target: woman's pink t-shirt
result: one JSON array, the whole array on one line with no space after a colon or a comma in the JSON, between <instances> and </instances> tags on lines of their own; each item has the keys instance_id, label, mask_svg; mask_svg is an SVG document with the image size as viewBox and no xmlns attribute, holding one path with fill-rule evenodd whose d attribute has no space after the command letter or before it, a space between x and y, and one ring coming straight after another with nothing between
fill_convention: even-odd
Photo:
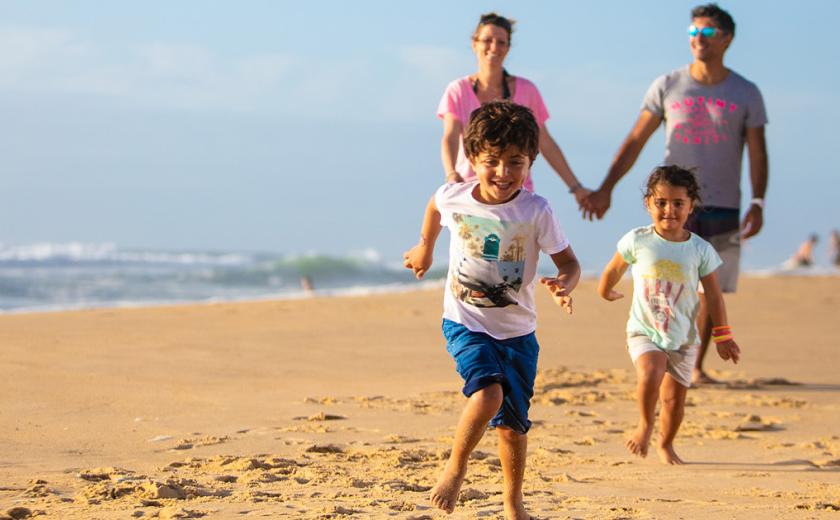
<instances>
[{"instance_id":1,"label":"woman's pink t-shirt","mask_svg":"<svg viewBox=\"0 0 840 520\"><path fill-rule=\"evenodd\" d=\"M447 87L437 109L437 116L442 119L450 112L461 124L464 129L469 121L470 115L475 109L479 108L481 104L472 88L472 82L468 76L451 82ZM529 108L533 113L539 126L543 127L549 115L539 91L533 83L526 79L516 76L514 92L511 101ZM465 182L475 179L476 175L464 153L463 140L463 134L459 138L459 146L456 164L456 169ZM532 179L530 174L523 186L527 190L534 192Z\"/></svg>"}]
</instances>

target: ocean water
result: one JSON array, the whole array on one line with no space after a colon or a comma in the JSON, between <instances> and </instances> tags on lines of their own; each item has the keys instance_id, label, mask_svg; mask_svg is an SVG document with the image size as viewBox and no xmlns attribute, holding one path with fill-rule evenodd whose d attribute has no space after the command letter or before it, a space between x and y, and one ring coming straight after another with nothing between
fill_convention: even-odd
<instances>
[{"instance_id":1,"label":"ocean water","mask_svg":"<svg viewBox=\"0 0 840 520\"><path fill-rule=\"evenodd\" d=\"M139 306L189 302L203 302L302 297L313 293L303 290L301 282L304 276L310 280L316 294L328 295L410 290L419 287L412 274L394 261L385 263L373 250L334 257L316 254L294 255L216 251L166 251L146 249L124 249L112 244L60 243L41 243L16 246L0 244L0 312L35 312L86 308ZM446 271L435 271L427 274L428 283L440 283Z\"/></svg>"},{"instance_id":2,"label":"ocean water","mask_svg":"<svg viewBox=\"0 0 840 520\"><path fill-rule=\"evenodd\" d=\"M413 290L430 285L441 285L446 273L445 259L436 258L436 267L426 275L424 282L417 282L410 271L403 268L398 258L384 259L375 251L365 251L336 256L318 254L286 255L275 253L249 253L225 251L169 251L149 249L125 249L111 243L96 244L72 242L19 245L0 245L0 313L53 311L86 308L146 306L177 303L299 298L311 295L367 294ZM781 265L745 273L754 276L839 276L840 270L826 266L791 269ZM300 283L304 276L310 280L315 291L305 291ZM550 262L543 262L539 271L545 274L552 272ZM584 276L598 276L597 272L584 270Z\"/></svg>"}]
</instances>

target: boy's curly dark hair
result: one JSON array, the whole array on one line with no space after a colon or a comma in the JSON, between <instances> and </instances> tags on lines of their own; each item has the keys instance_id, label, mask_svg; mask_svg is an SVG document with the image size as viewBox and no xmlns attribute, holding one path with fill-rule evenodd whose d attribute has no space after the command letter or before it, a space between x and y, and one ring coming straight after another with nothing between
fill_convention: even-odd
<instances>
[{"instance_id":1,"label":"boy's curly dark hair","mask_svg":"<svg viewBox=\"0 0 840 520\"><path fill-rule=\"evenodd\" d=\"M696 204L701 203L700 191L700 187L693 172L692 171L676 165L670 165L666 166L659 166L654 169L648 178L643 199L653 196L656 185L660 183L666 183L672 186L681 187L685 188L690 199Z\"/></svg>"},{"instance_id":2,"label":"boy's curly dark hair","mask_svg":"<svg viewBox=\"0 0 840 520\"><path fill-rule=\"evenodd\" d=\"M464 151L467 158L473 162L482 152L493 151L500 152L514 146L529 157L532 163L538 154L539 146L539 127L531 110L526 107L507 101L494 101L483 105L474 111L471 115L463 136Z\"/></svg>"}]
</instances>

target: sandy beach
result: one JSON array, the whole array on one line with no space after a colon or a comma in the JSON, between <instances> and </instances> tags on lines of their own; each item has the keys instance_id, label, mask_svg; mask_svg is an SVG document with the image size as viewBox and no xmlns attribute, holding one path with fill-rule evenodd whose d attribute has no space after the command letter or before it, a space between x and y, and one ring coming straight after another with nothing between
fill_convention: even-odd
<instances>
[{"instance_id":1,"label":"sandy beach","mask_svg":"<svg viewBox=\"0 0 840 520\"><path fill-rule=\"evenodd\" d=\"M440 333L441 289L386 295L11 315L0 318L0 518L122 519L127 518L375 518L432 519L446 516L428 506L428 492L444 462L464 397ZM739 293L727 300L730 319L744 356L737 367L710 355L708 368L727 384L692 388L676 450L690 464L665 467L653 451L645 460L630 455L622 444L637 420L632 367L622 342L629 299L610 304L597 299L594 281L584 281L575 294L575 315L567 316L539 291L541 367L532 413L525 501L532 515L543 519L754 518L840 518L840 377L837 370L838 339L833 326L840 316L840 277L777 277L742 279ZM500 465L494 434L488 434L477 449L454 518L501 518ZM627 279L619 289L631 291Z\"/></svg>"}]
</instances>

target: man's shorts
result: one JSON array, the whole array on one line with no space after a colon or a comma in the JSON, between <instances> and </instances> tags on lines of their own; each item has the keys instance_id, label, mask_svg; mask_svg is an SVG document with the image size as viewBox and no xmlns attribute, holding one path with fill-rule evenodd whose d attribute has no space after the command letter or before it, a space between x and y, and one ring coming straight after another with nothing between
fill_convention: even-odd
<instances>
[{"instance_id":1,"label":"man's shorts","mask_svg":"<svg viewBox=\"0 0 840 520\"><path fill-rule=\"evenodd\" d=\"M723 263L716 271L719 284L723 293L732 293L736 291L739 272L740 248L740 213L737 208L698 207L689 218L686 224L687 229L709 242L718 253Z\"/></svg>"},{"instance_id":2,"label":"man's shorts","mask_svg":"<svg viewBox=\"0 0 840 520\"><path fill-rule=\"evenodd\" d=\"M493 384L500 384L503 390L504 398L500 410L490 421L490 426L504 426L522 434L527 433L531 425L528 415L536 375L539 346L534 333L503 340L498 340L484 333L471 331L459 323L444 318L442 328L447 344L447 350L456 362L456 369L465 382L463 392L468 398L474 393Z\"/></svg>"},{"instance_id":3,"label":"man's shorts","mask_svg":"<svg viewBox=\"0 0 840 520\"><path fill-rule=\"evenodd\" d=\"M677 350L666 350L661 348L656 345L646 336L632 336L627 339L627 348L634 365L640 356L648 352L659 352L664 353L667 357L667 373L681 385L687 388L691 387L692 374L699 350L698 345L683 345Z\"/></svg>"}]
</instances>

